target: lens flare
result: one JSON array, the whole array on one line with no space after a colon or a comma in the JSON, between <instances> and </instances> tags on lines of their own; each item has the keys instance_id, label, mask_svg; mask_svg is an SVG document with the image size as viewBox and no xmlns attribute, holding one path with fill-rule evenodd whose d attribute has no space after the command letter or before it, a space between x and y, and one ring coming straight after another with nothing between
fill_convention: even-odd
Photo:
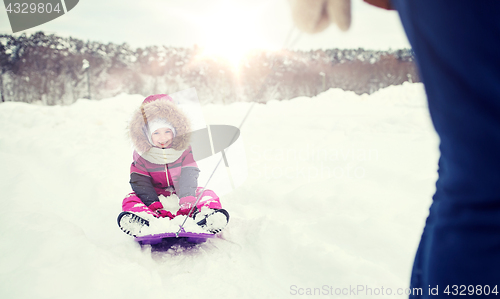
<instances>
[{"instance_id":1,"label":"lens flare","mask_svg":"<svg viewBox=\"0 0 500 299\"><path fill-rule=\"evenodd\" d=\"M244 57L251 51L257 49L271 49L272 47L262 38L262 34L259 29L260 18L258 8L239 7L232 3L225 2L224 4L218 7L200 19L197 23L203 31L203 39L200 43L202 50L202 56L221 58L227 61L235 68L239 67Z\"/></svg>"}]
</instances>

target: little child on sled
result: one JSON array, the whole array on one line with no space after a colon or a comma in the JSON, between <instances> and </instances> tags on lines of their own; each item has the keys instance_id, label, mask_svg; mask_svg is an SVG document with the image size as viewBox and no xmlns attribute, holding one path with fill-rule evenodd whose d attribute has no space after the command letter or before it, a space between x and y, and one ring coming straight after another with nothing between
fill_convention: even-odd
<instances>
[{"instance_id":1,"label":"little child on sled","mask_svg":"<svg viewBox=\"0 0 500 299\"><path fill-rule=\"evenodd\" d=\"M130 183L134 192L127 195L122 204L122 212L118 217L118 223L121 229L126 233L133 236L140 236L145 227L149 226L151 220L158 219L168 221L179 216L192 217L197 224L203 228L205 232L214 233L220 232L226 225L229 218L228 213L222 208L218 197L213 191L199 187L197 183L199 170L193 156L190 144L190 122L188 118L174 103L171 97L165 94L156 94L146 98L139 109L134 114L129 125L129 134L134 148L133 159L130 170ZM173 197L177 201L180 207L177 211L167 211L160 200Z\"/></svg>"}]
</instances>

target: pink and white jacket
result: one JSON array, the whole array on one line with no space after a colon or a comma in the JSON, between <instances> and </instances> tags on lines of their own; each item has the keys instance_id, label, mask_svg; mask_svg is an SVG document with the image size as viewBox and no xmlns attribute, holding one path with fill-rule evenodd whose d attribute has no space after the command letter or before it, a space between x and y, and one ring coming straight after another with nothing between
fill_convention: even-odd
<instances>
[{"instance_id":1,"label":"pink and white jacket","mask_svg":"<svg viewBox=\"0 0 500 299\"><path fill-rule=\"evenodd\" d=\"M141 106L134 114L129 125L129 133L134 149L133 160L130 170L130 184L135 193L145 205L149 206L159 200L158 196L161 194L167 196L174 192L181 200L186 197L196 195L197 183L199 172L198 168L189 145L190 135L190 121L181 110L177 108L172 99L168 95L160 94L147 97ZM176 130L176 134L169 148L165 149L153 147L148 138L149 131L148 123L157 118L166 118Z\"/></svg>"}]
</instances>

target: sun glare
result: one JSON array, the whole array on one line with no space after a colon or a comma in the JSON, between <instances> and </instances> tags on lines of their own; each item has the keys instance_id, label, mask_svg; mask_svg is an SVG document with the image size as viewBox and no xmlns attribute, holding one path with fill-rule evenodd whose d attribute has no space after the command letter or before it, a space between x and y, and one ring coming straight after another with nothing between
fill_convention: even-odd
<instances>
[{"instance_id":1,"label":"sun glare","mask_svg":"<svg viewBox=\"0 0 500 299\"><path fill-rule=\"evenodd\" d=\"M221 58L227 60L234 68L238 68L244 56L254 49L267 49L272 48L264 41L257 25L259 21L258 10L235 6L237 5L227 2L207 15L209 16L201 19L199 24L203 31L203 41L199 44L203 49L203 56Z\"/></svg>"}]
</instances>

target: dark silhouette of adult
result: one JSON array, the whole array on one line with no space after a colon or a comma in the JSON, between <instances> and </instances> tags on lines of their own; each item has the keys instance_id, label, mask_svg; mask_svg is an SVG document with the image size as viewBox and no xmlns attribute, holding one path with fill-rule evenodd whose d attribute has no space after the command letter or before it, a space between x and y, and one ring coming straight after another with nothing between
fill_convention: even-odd
<instances>
[{"instance_id":1,"label":"dark silhouette of adult","mask_svg":"<svg viewBox=\"0 0 500 299\"><path fill-rule=\"evenodd\" d=\"M436 191L416 255L411 278L411 288L422 288L423 293L410 295L410 298L436 298L454 295L480 296L488 293L493 294L500 292L500 243L500 0L469 1L465 0L364 0L378 6L397 10L416 57L421 79L425 86L430 114L435 128L440 138L439 178L436 184ZM313 32L326 28L325 23L337 23L341 29L347 30L350 23L350 0L291 0L294 19L298 26L306 31ZM299 15L297 10L312 7L309 11ZM428 293L433 288L433 294Z\"/></svg>"}]
</instances>

